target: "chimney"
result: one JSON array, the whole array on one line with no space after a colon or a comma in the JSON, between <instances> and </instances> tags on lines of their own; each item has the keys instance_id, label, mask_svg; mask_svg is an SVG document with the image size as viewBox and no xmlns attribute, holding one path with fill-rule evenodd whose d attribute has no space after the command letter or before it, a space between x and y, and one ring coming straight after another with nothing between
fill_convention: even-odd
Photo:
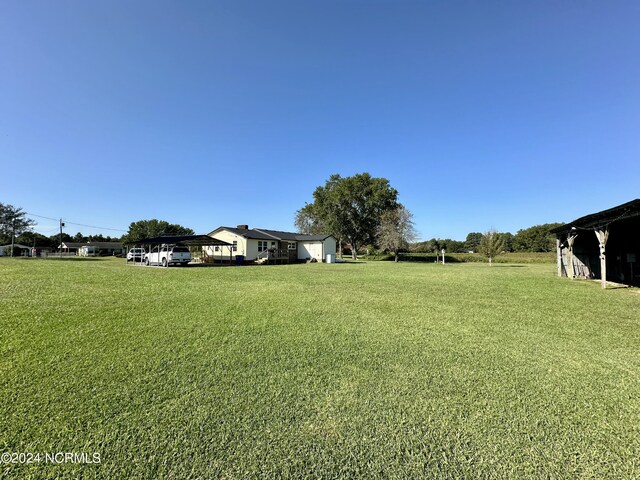
<instances>
[{"instance_id":1,"label":"chimney","mask_svg":"<svg viewBox=\"0 0 640 480\"><path fill-rule=\"evenodd\" d=\"M249 226L245 224L241 225L237 225L237 229L244 230L248 230L249 228Z\"/></svg>"}]
</instances>

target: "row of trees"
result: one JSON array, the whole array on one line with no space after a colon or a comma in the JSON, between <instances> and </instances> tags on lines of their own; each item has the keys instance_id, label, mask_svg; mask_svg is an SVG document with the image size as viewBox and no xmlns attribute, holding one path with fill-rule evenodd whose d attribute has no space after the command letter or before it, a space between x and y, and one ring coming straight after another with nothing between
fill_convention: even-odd
<instances>
[{"instance_id":1,"label":"row of trees","mask_svg":"<svg viewBox=\"0 0 640 480\"><path fill-rule=\"evenodd\" d=\"M561 225L560 223L549 223L551 224L538 225L525 229L521 229L514 235L509 232L493 232L501 239L503 252L550 252L555 250L555 237L551 230ZM449 239L439 239L433 238L429 240L412 244L410 247L410 251L428 253L437 250L445 249L449 253L479 252L483 237L488 233L472 232L467 235L466 241L461 241Z\"/></svg>"},{"instance_id":2,"label":"row of trees","mask_svg":"<svg viewBox=\"0 0 640 480\"><path fill-rule=\"evenodd\" d=\"M550 252L555 250L555 237L551 230L563 224L559 223L549 223L547 224L533 226L526 229L521 229L514 235L509 232L495 232L502 239L504 251L509 252ZM484 234L479 232L472 232L467 235L465 242L461 242L465 251L478 251Z\"/></svg>"}]
</instances>

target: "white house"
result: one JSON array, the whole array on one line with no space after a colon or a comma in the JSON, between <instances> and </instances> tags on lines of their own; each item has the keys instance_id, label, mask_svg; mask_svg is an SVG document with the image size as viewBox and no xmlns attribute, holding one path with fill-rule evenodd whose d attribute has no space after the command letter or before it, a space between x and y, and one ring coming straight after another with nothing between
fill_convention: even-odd
<instances>
[{"instance_id":1,"label":"white house","mask_svg":"<svg viewBox=\"0 0 640 480\"><path fill-rule=\"evenodd\" d=\"M80 256L94 256L113 255L125 253L126 251L120 242L87 241L89 242L64 242L58 246L58 249L68 254L73 253Z\"/></svg>"},{"instance_id":2,"label":"white house","mask_svg":"<svg viewBox=\"0 0 640 480\"><path fill-rule=\"evenodd\" d=\"M308 235L264 229L249 229L247 225L239 225L235 228L221 226L207 235L229 243L233 245L232 256L243 256L246 261L254 261L258 262L272 260L276 261L291 262L315 259L320 262L326 259L326 254L336 254L336 239L331 235L324 234L316 235ZM221 260L229 257L228 251L216 250L216 247L204 247L205 253L215 258L219 256Z\"/></svg>"}]
</instances>

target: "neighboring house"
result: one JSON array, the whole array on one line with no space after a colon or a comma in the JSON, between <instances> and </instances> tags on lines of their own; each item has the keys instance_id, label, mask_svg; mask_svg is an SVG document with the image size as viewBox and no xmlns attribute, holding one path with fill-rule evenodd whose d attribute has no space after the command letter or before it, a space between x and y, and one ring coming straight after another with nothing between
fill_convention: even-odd
<instances>
[{"instance_id":1,"label":"neighboring house","mask_svg":"<svg viewBox=\"0 0 640 480\"><path fill-rule=\"evenodd\" d=\"M70 254L72 253L77 254L78 250L84 245L84 243L76 242L63 242L62 244L58 246L58 250L65 253Z\"/></svg>"},{"instance_id":2,"label":"neighboring house","mask_svg":"<svg viewBox=\"0 0 640 480\"><path fill-rule=\"evenodd\" d=\"M557 236L557 263L558 275L573 278L600 278L604 289L607 280L624 284L640 286L640 198L627 203L582 217L552 230Z\"/></svg>"},{"instance_id":3,"label":"neighboring house","mask_svg":"<svg viewBox=\"0 0 640 480\"><path fill-rule=\"evenodd\" d=\"M89 247L93 247L93 250L97 250L99 256L109 256L113 255L127 253L121 242L116 242L90 241L83 243L83 246Z\"/></svg>"},{"instance_id":4,"label":"neighboring house","mask_svg":"<svg viewBox=\"0 0 640 480\"><path fill-rule=\"evenodd\" d=\"M57 248L66 253L74 253L78 255L82 252L93 251L97 252L96 255L104 256L108 256L125 253L125 250L121 242L110 242L91 241L87 242L64 242ZM93 247L89 249L83 247Z\"/></svg>"},{"instance_id":5,"label":"neighboring house","mask_svg":"<svg viewBox=\"0 0 640 480\"><path fill-rule=\"evenodd\" d=\"M235 228L222 226L209 233L209 236L225 241L233 245L232 256L243 256L245 260L251 262L273 261L292 262L314 259L318 261L323 261L327 254L336 254L336 240L333 236L325 234L315 235L308 235L264 229L249 229L248 225L239 225ZM205 252L215 258L219 255L222 260L225 253L215 250L216 247L205 247Z\"/></svg>"}]
</instances>

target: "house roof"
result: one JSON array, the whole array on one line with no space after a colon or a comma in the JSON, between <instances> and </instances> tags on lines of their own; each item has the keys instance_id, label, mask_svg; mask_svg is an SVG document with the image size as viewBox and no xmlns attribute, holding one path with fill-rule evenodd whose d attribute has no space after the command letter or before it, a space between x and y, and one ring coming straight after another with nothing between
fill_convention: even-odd
<instances>
[{"instance_id":1,"label":"house roof","mask_svg":"<svg viewBox=\"0 0 640 480\"><path fill-rule=\"evenodd\" d=\"M609 209L584 216L566 224L551 230L552 233L561 234L569 231L573 228L592 229L603 227L614 222L634 217L640 216L640 199L636 199L631 201Z\"/></svg>"},{"instance_id":2,"label":"house roof","mask_svg":"<svg viewBox=\"0 0 640 480\"><path fill-rule=\"evenodd\" d=\"M25 249L29 249L33 248L28 246L21 244L16 243L13 245L16 248ZM3 248L11 248L12 246L11 244L6 244L8 245L2 245Z\"/></svg>"},{"instance_id":3,"label":"house roof","mask_svg":"<svg viewBox=\"0 0 640 480\"><path fill-rule=\"evenodd\" d=\"M84 245L86 245L86 243L78 242L63 242L62 244L63 248L79 248Z\"/></svg>"},{"instance_id":4,"label":"house roof","mask_svg":"<svg viewBox=\"0 0 640 480\"><path fill-rule=\"evenodd\" d=\"M222 226L209 233L210 236L222 230L228 231L242 237L261 240L274 240L278 238L261 232L253 229L241 229L229 227Z\"/></svg>"},{"instance_id":5,"label":"house roof","mask_svg":"<svg viewBox=\"0 0 640 480\"><path fill-rule=\"evenodd\" d=\"M265 229L255 229L258 231L266 234L277 239L287 241L296 241L296 234L291 232L278 231Z\"/></svg>"},{"instance_id":6,"label":"house roof","mask_svg":"<svg viewBox=\"0 0 640 480\"><path fill-rule=\"evenodd\" d=\"M301 234L297 234L295 238L299 241L323 241L328 238L332 236L333 235L328 234L308 235Z\"/></svg>"},{"instance_id":7,"label":"house roof","mask_svg":"<svg viewBox=\"0 0 640 480\"><path fill-rule=\"evenodd\" d=\"M225 230L246 238L262 240L298 241L322 241L331 236L328 234L308 235L295 233L258 228L254 229L241 229L221 226L210 233L209 235L213 235L221 230Z\"/></svg>"},{"instance_id":8,"label":"house roof","mask_svg":"<svg viewBox=\"0 0 640 480\"><path fill-rule=\"evenodd\" d=\"M269 234L282 240L289 241L322 241L331 236L330 234L324 234L310 235L288 232L271 230L263 229L255 229L261 232Z\"/></svg>"},{"instance_id":9,"label":"house roof","mask_svg":"<svg viewBox=\"0 0 640 480\"><path fill-rule=\"evenodd\" d=\"M84 246L95 246L99 248L110 248L117 249L122 248L122 243L120 242L106 242L94 241L90 241L82 244Z\"/></svg>"}]
</instances>

